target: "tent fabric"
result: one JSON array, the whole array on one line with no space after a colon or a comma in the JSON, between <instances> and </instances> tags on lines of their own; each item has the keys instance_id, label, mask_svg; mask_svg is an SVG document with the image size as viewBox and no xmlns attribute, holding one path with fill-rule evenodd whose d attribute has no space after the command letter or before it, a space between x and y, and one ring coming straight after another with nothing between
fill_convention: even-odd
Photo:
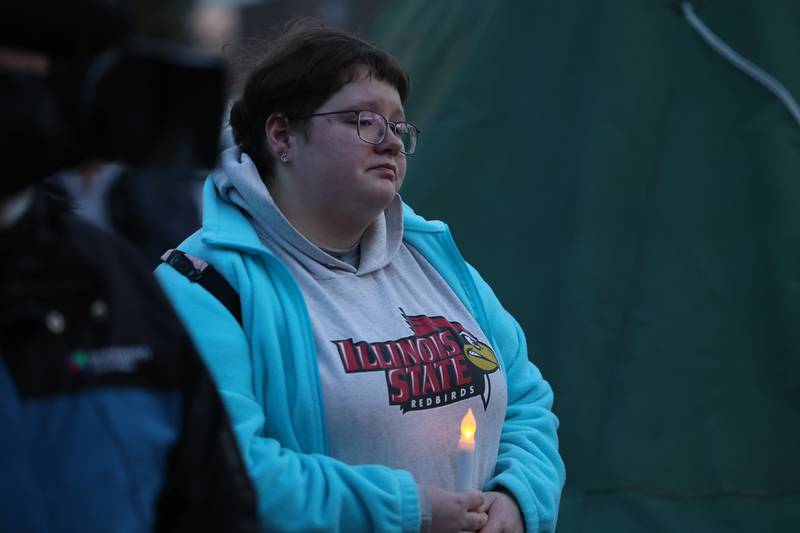
<instances>
[{"instance_id":1,"label":"tent fabric","mask_svg":"<svg viewBox=\"0 0 800 533\"><path fill-rule=\"evenodd\" d=\"M669 1L457 1L404 0L387 2L368 37L394 54L409 70L413 84L405 114L423 130L417 152L411 156L403 196L422 215L447 221L466 258L483 274L527 332L531 357L553 386L568 477L559 518L559 532L795 532L800 524L800 128L779 100L708 47ZM780 80L800 100L800 1L703 0L694 4L699 17L730 46Z\"/></svg>"}]
</instances>

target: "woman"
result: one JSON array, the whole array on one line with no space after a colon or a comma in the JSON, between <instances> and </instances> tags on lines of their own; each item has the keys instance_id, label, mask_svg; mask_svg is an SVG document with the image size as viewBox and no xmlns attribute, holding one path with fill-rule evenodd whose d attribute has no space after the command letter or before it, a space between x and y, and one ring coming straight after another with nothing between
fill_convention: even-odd
<instances>
[{"instance_id":1,"label":"woman","mask_svg":"<svg viewBox=\"0 0 800 533\"><path fill-rule=\"evenodd\" d=\"M205 184L203 227L179 246L181 250L213 265L238 292L241 303L241 324L213 295L165 264L156 273L188 326L213 373L230 412L240 446L259 495L260 516L265 529L300 531L552 531L565 472L558 451L551 390L527 357L523 334L480 276L462 260L445 225L424 220L402 204L398 193L406 174L406 158L414 152L419 131L404 119L403 103L408 91L408 75L391 55L344 32L301 22L290 27L274 42L265 59L248 75L242 96L232 107L230 121L237 146L224 152L221 167ZM475 469L470 491L455 491L456 455L460 424L469 408L477 421Z\"/></svg>"}]
</instances>

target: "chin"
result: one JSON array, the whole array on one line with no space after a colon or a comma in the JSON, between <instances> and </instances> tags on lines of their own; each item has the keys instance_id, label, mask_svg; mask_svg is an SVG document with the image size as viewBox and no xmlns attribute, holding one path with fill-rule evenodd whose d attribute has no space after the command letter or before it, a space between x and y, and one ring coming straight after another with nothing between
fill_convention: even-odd
<instances>
[{"instance_id":1,"label":"chin","mask_svg":"<svg viewBox=\"0 0 800 533\"><path fill-rule=\"evenodd\" d=\"M397 193L399 189L395 181L385 179L379 183L375 184L367 194L370 196L370 203L385 204L383 208L389 205Z\"/></svg>"},{"instance_id":2,"label":"chin","mask_svg":"<svg viewBox=\"0 0 800 533\"><path fill-rule=\"evenodd\" d=\"M373 193L367 197L363 197L351 206L351 212L353 217L361 219L365 223L370 223L380 216L384 211L393 202L396 193L388 194L388 193L373 191Z\"/></svg>"},{"instance_id":3,"label":"chin","mask_svg":"<svg viewBox=\"0 0 800 533\"><path fill-rule=\"evenodd\" d=\"M380 205L380 210L381 212L391 205L392 201L393 201L397 194L397 189L393 189L391 194L387 194L381 195L380 199L376 203Z\"/></svg>"}]
</instances>

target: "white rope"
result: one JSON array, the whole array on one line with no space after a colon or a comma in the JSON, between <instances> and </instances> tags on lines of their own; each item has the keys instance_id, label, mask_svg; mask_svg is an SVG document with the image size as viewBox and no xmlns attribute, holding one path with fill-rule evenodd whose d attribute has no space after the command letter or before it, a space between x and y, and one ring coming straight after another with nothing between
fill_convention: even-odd
<instances>
[{"instance_id":1,"label":"white rope","mask_svg":"<svg viewBox=\"0 0 800 533\"><path fill-rule=\"evenodd\" d=\"M732 64L773 93L784 105L800 127L800 107L791 94L780 82L768 73L736 52L709 29L697 16L690 1L681 1L681 8L685 17L690 24L710 47L716 51Z\"/></svg>"}]
</instances>

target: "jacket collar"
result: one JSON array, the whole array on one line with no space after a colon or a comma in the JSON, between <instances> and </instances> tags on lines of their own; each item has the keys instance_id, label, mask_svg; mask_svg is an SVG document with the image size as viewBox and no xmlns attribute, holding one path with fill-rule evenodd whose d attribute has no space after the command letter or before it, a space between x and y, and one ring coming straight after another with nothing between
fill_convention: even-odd
<instances>
[{"instance_id":1,"label":"jacket collar","mask_svg":"<svg viewBox=\"0 0 800 533\"><path fill-rule=\"evenodd\" d=\"M252 225L243 212L234 204L224 201L218 193L212 178L209 175L205 182L203 192L203 210L201 234L202 240L208 244L235 249L254 254L271 253L262 243Z\"/></svg>"},{"instance_id":2,"label":"jacket collar","mask_svg":"<svg viewBox=\"0 0 800 533\"><path fill-rule=\"evenodd\" d=\"M447 225L443 222L436 220L429 221L418 215L417 215L409 205L404 203L403 206L403 218L404 232L444 233L448 231Z\"/></svg>"}]
</instances>

